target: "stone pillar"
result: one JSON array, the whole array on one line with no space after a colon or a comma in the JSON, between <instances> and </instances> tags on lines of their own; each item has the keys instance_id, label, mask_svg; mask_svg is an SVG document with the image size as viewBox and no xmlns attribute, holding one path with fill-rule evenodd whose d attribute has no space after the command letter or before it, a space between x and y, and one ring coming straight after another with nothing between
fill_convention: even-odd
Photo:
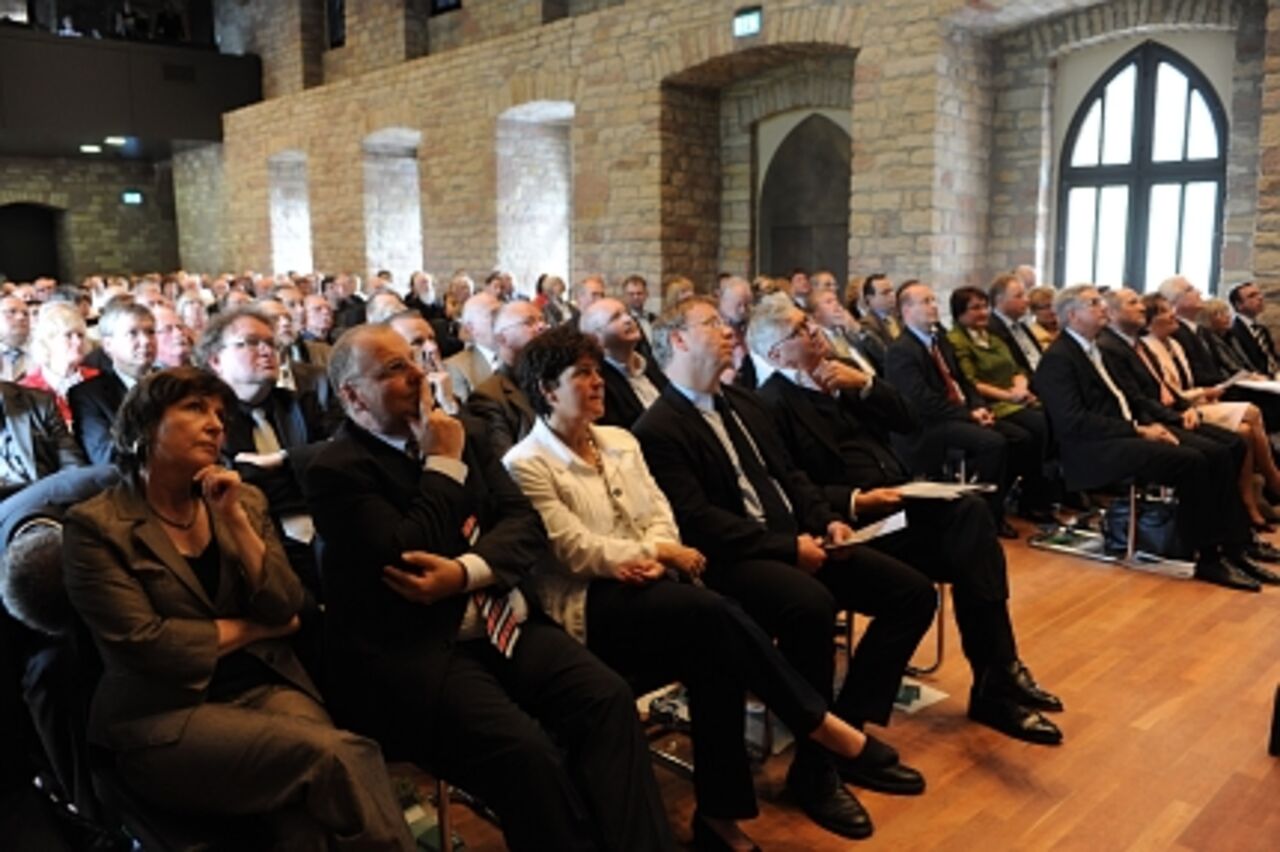
<instances>
[{"instance_id":1,"label":"stone pillar","mask_svg":"<svg viewBox=\"0 0 1280 852\"><path fill-rule=\"evenodd\" d=\"M173 178L180 262L185 269L209 272L226 270L228 261L225 249L226 229L228 212L224 176L222 143L215 143L175 152L173 156Z\"/></svg>"}]
</instances>

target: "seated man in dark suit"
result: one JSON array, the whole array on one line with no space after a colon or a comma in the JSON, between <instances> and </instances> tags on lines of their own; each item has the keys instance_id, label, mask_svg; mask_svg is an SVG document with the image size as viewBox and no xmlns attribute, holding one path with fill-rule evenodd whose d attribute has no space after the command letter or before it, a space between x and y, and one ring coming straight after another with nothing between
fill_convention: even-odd
<instances>
[{"instance_id":1,"label":"seated man in dark suit","mask_svg":"<svg viewBox=\"0 0 1280 852\"><path fill-rule=\"evenodd\" d=\"M1232 327L1232 332L1251 363L1255 371L1273 378L1280 372L1280 356L1277 352L1270 331L1260 320L1266 304L1261 290L1254 282L1246 282L1236 286L1229 291L1229 301L1236 314Z\"/></svg>"},{"instance_id":2,"label":"seated man in dark suit","mask_svg":"<svg viewBox=\"0 0 1280 852\"><path fill-rule=\"evenodd\" d=\"M531 301L506 302L494 316L493 335L501 365L493 374L476 386L466 401L467 408L474 416L487 424L489 438L495 458L501 459L508 450L527 435L536 421L536 415L524 392L515 381L513 371L516 360L525 345L548 328L542 313Z\"/></svg>"},{"instance_id":3,"label":"seated man in dark suit","mask_svg":"<svg viewBox=\"0 0 1280 852\"><path fill-rule=\"evenodd\" d=\"M431 407L431 391L403 338L386 326L362 326L345 333L333 347L329 370L348 417L335 439L324 446L304 473L304 489L322 541L328 624L332 629L333 707L353 725L381 740L390 752L422 763L481 797L499 816L508 845L515 849L588 849L607 841L650 850L674 846L627 684L535 609L518 586L538 562L550 558L541 519L473 428Z\"/></svg>"},{"instance_id":4,"label":"seated man in dark suit","mask_svg":"<svg viewBox=\"0 0 1280 852\"><path fill-rule=\"evenodd\" d=\"M899 559L932 580L952 583L957 623L974 677L969 716L1020 739L1054 745L1063 739L1058 728L1037 710L1062 710L1061 701L1038 687L1019 657L1007 604L1009 593L1005 557L985 501L970 494L953 501L903 500L896 488L910 478L886 440L888 431L909 431L913 426L912 413L890 385L828 358L824 339L797 308L766 298L754 313L747 337L753 352L776 368L760 392L794 461L821 490L831 505L856 520L873 520L903 508L907 514L907 529L869 541L868 546Z\"/></svg>"},{"instance_id":5,"label":"seated man in dark suit","mask_svg":"<svg viewBox=\"0 0 1280 852\"><path fill-rule=\"evenodd\" d=\"M250 306L217 313L207 326L196 350L197 362L229 384L240 405L225 413L224 461L264 493L290 563L312 595L320 599L320 587L313 546L316 531L301 489L300 472L317 448L312 445L327 438L324 416L314 394L300 394L278 386L279 358L270 317Z\"/></svg>"},{"instance_id":6,"label":"seated man in dark suit","mask_svg":"<svg viewBox=\"0 0 1280 852\"><path fill-rule=\"evenodd\" d=\"M1016 534L1004 519L1004 497L1006 492L1009 450L1008 442L997 428L997 420L962 372L949 342L938 326L939 311L933 289L918 281L908 282L901 286L896 298L905 329L889 348L886 363L886 378L916 412L919 426L911 433L894 435L895 447L915 474L929 476L942 475L948 451L963 451L971 478L998 486L989 503L1000 535L1016 539Z\"/></svg>"},{"instance_id":7,"label":"seated man in dark suit","mask_svg":"<svg viewBox=\"0 0 1280 852\"><path fill-rule=\"evenodd\" d=\"M1045 353L1034 381L1035 390L1045 405L1067 480L1080 489L1098 488L1131 477L1143 482L1171 485L1177 488L1179 526L1189 545L1197 551L1196 577L1230 587L1257 590L1260 585L1241 569L1255 570L1244 553L1251 540L1248 521L1235 488L1236 466L1230 462L1230 449L1202 437L1146 419L1145 406L1131 402L1115 378L1096 341L1107 320L1102 297L1092 285L1078 285L1061 290L1055 302L1063 332Z\"/></svg>"},{"instance_id":8,"label":"seated man in dark suit","mask_svg":"<svg viewBox=\"0 0 1280 852\"><path fill-rule=\"evenodd\" d=\"M882 374L885 368L886 349L879 339L862 328L858 320L849 313L834 290L825 288L814 292L810 298L810 315L827 340L831 350L831 356L849 364L865 374L872 376Z\"/></svg>"},{"instance_id":9,"label":"seated man in dark suit","mask_svg":"<svg viewBox=\"0 0 1280 852\"><path fill-rule=\"evenodd\" d=\"M1032 332L1023 322L1029 305L1025 286L1015 273L1008 273L997 276L990 287L988 293L992 309L988 330L1005 342L1018 365L1029 375L1033 374L1039 363L1042 351Z\"/></svg>"},{"instance_id":10,"label":"seated man in dark suit","mask_svg":"<svg viewBox=\"0 0 1280 852\"><path fill-rule=\"evenodd\" d=\"M845 558L830 558L822 544L846 542L853 532L793 463L780 443L769 416L752 393L721 383L721 375L731 362L734 337L710 299L694 296L668 308L655 326L653 345L670 383L633 428L651 472L671 504L684 541L708 558L704 579L709 587L736 600L773 637L790 664L830 703L834 673L832 627L837 609L850 607L873 616L831 711L856 726L887 723L905 666L933 617L937 598L932 583L897 560L867 547L854 547ZM842 785L830 758L806 743L799 745L787 777L788 788L811 819L832 831L853 837L863 809ZM902 793L921 792L924 781L915 770L900 766L892 783L873 788ZM852 784L868 782L845 775Z\"/></svg>"},{"instance_id":11,"label":"seated man in dark suit","mask_svg":"<svg viewBox=\"0 0 1280 852\"><path fill-rule=\"evenodd\" d=\"M84 465L85 459L66 427L53 395L44 391L28 388L6 381L0 381L0 500L58 471Z\"/></svg>"},{"instance_id":12,"label":"seated man in dark suit","mask_svg":"<svg viewBox=\"0 0 1280 852\"><path fill-rule=\"evenodd\" d=\"M619 300L604 298L594 303L580 315L579 327L582 332L595 338L605 354L600 364L600 371L605 383L605 412L598 424L630 429L634 423L657 398L666 384L666 379L652 357L641 353L639 347L644 338L634 315Z\"/></svg>"},{"instance_id":13,"label":"seated man in dark suit","mask_svg":"<svg viewBox=\"0 0 1280 852\"><path fill-rule=\"evenodd\" d=\"M104 312L98 323L103 351L110 359L111 365L95 377L73 387L67 394L76 438L91 463L103 464L111 462L111 429L118 410L128 390L154 367L156 355L155 322L148 308L129 302L113 302Z\"/></svg>"}]
</instances>

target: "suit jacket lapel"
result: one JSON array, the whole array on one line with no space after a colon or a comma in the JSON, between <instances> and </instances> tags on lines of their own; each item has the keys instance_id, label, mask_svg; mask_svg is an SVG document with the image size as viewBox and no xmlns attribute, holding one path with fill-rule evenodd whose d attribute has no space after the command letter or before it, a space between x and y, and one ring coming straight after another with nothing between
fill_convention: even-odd
<instances>
[{"instance_id":1,"label":"suit jacket lapel","mask_svg":"<svg viewBox=\"0 0 1280 852\"><path fill-rule=\"evenodd\" d=\"M33 412L25 403L25 396L17 392L16 388L5 385L3 389L4 416L12 433L14 448L18 453L25 468L33 481L40 476L34 449L35 445L32 433Z\"/></svg>"},{"instance_id":2,"label":"suit jacket lapel","mask_svg":"<svg viewBox=\"0 0 1280 852\"><path fill-rule=\"evenodd\" d=\"M838 458L842 458L839 448L825 418L820 415L814 407L810 398L810 392L797 386L780 374L776 374L769 380L783 382L783 395L789 405L806 428Z\"/></svg>"},{"instance_id":3,"label":"suit jacket lapel","mask_svg":"<svg viewBox=\"0 0 1280 852\"><path fill-rule=\"evenodd\" d=\"M704 445L706 450L716 459L716 470L722 472L735 470L735 466L718 437L705 420L701 411L673 385L669 383L662 396L673 406L682 421L689 424L689 428ZM735 480L732 490L737 490L737 484Z\"/></svg>"},{"instance_id":4,"label":"suit jacket lapel","mask_svg":"<svg viewBox=\"0 0 1280 852\"><path fill-rule=\"evenodd\" d=\"M536 415L523 393L504 370L502 374L501 385L506 403L514 407L519 412L522 427L521 434L527 434L528 430L536 420Z\"/></svg>"},{"instance_id":5,"label":"suit jacket lapel","mask_svg":"<svg viewBox=\"0 0 1280 852\"><path fill-rule=\"evenodd\" d=\"M158 561L174 574L177 579L213 613L217 611L186 559L178 552L161 525L148 510L143 496L130 486L122 486L126 495L120 511L125 519L133 522L132 537L140 544ZM219 545L225 558L228 544L219 538ZM228 584L222 581L219 588L225 588Z\"/></svg>"}]
</instances>

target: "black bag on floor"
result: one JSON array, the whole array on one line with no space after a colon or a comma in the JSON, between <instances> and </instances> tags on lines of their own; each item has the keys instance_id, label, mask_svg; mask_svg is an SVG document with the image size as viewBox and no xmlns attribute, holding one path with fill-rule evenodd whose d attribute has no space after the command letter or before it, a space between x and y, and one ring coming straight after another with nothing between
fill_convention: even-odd
<instances>
[{"instance_id":1,"label":"black bag on floor","mask_svg":"<svg viewBox=\"0 0 1280 852\"><path fill-rule=\"evenodd\" d=\"M1171 559L1190 560L1194 554L1184 542L1177 527L1177 499L1162 499L1140 496L1136 502L1138 515L1135 550ZM1129 527L1130 502L1126 497L1114 501L1105 511L1103 525L1105 546L1108 553L1121 554L1126 553Z\"/></svg>"}]
</instances>

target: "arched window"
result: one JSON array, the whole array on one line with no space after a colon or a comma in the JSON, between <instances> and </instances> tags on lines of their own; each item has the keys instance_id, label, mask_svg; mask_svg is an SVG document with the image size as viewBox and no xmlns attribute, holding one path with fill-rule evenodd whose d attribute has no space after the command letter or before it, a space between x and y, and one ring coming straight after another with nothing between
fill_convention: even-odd
<instances>
[{"instance_id":1,"label":"arched window","mask_svg":"<svg viewBox=\"0 0 1280 852\"><path fill-rule=\"evenodd\" d=\"M1180 273L1200 287L1215 291L1219 274L1227 135L1225 112L1209 81L1183 55L1148 41L1116 62L1089 91L1068 127L1060 168L1056 278L1063 285L1086 282L1115 286L1123 284L1142 292L1154 290L1164 278Z\"/></svg>"}]
</instances>

